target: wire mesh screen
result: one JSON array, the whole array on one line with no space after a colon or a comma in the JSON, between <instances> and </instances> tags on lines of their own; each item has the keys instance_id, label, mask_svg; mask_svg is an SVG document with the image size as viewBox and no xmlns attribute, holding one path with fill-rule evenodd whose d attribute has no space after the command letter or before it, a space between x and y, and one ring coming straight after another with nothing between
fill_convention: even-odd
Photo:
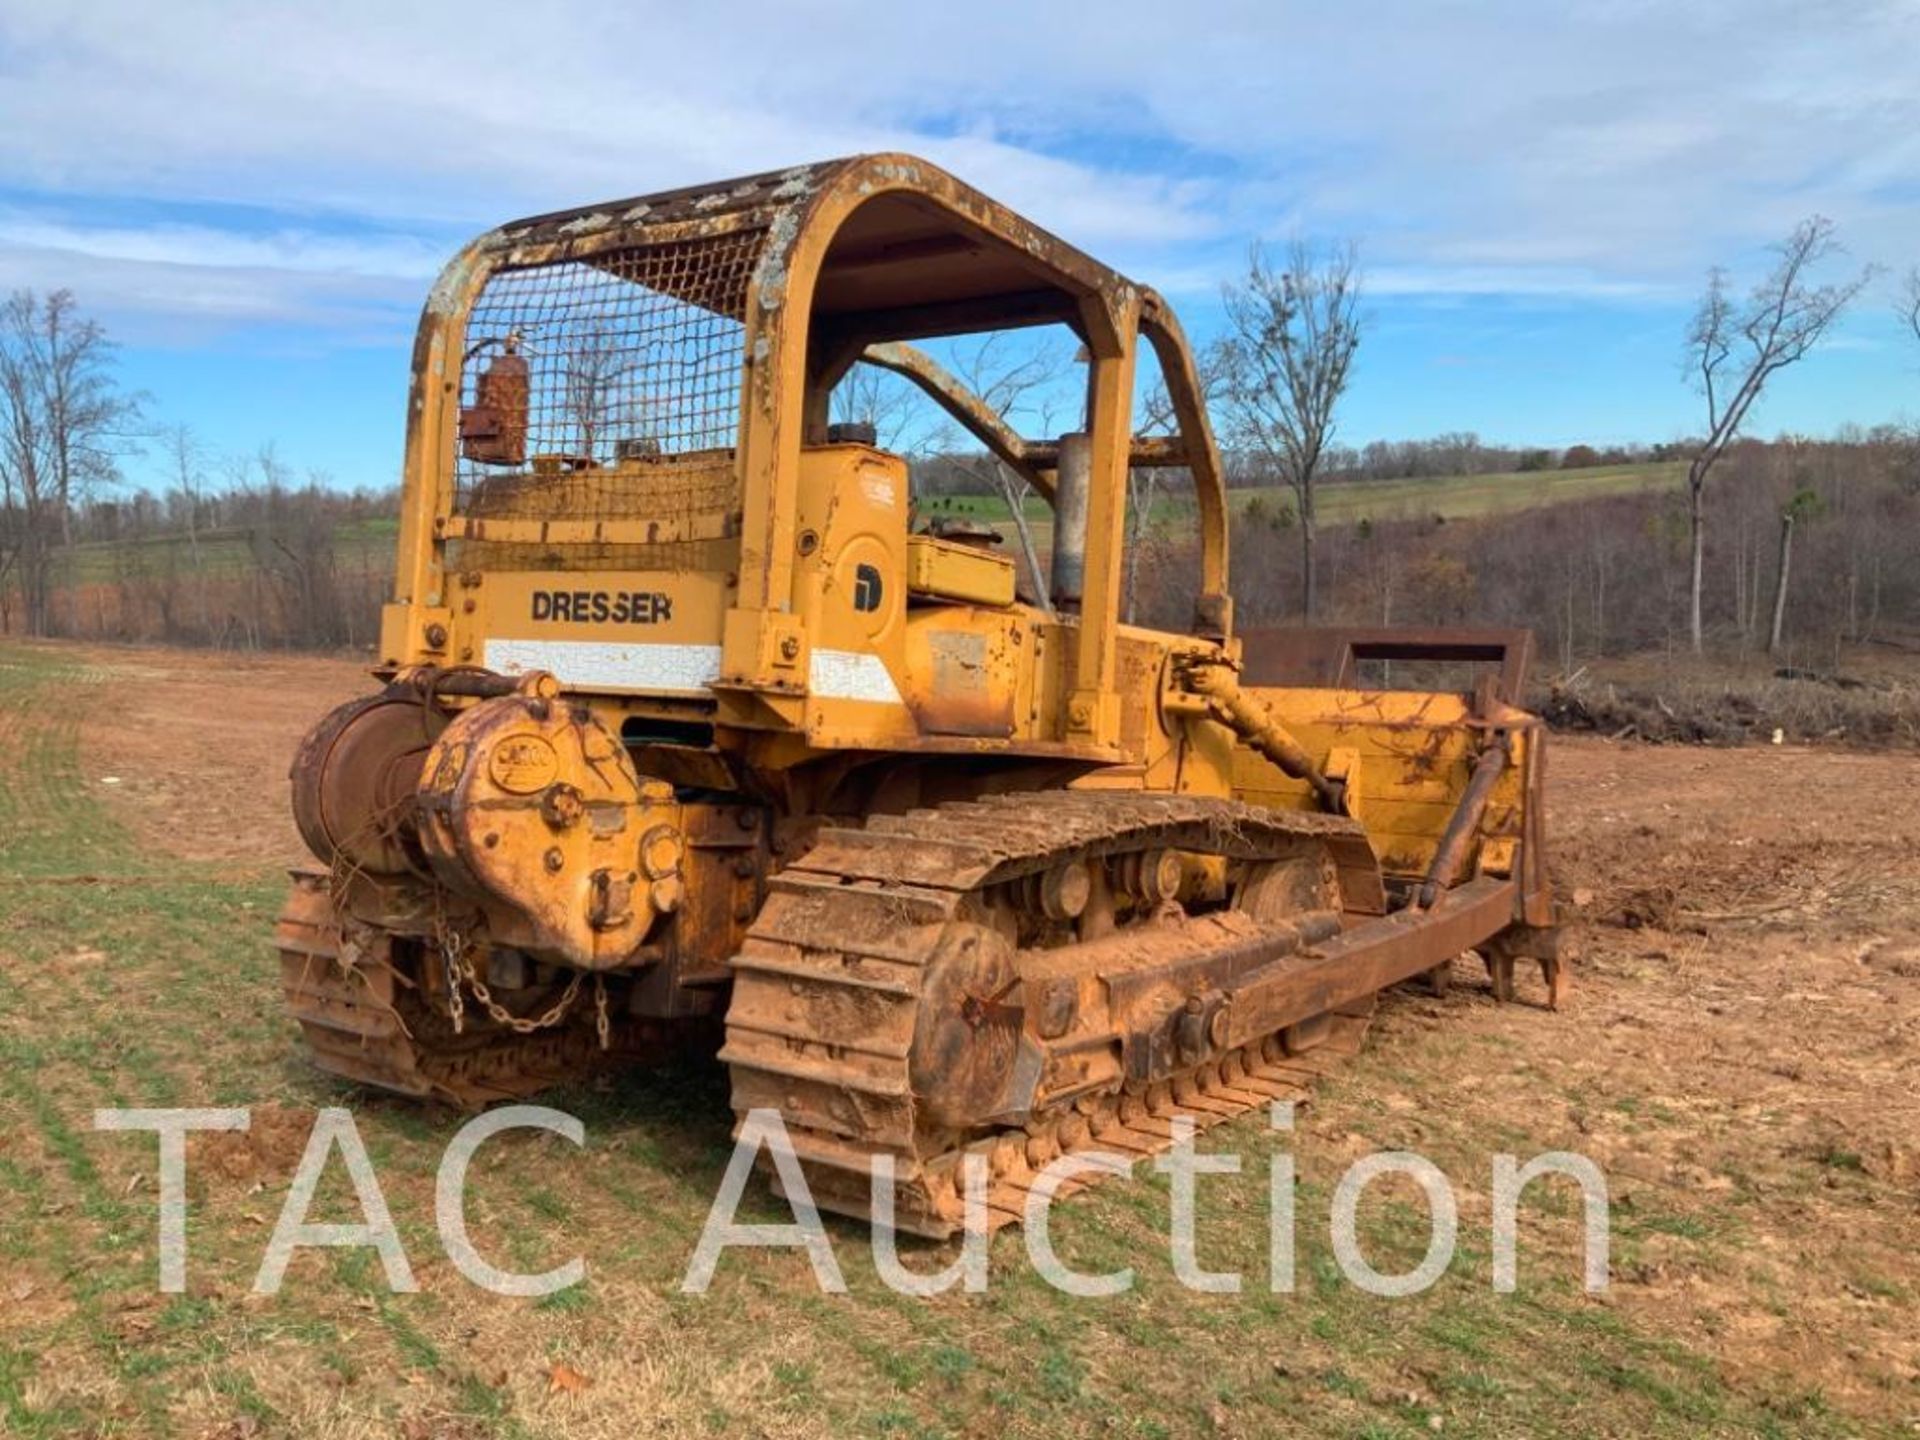
<instances>
[{"instance_id":1,"label":"wire mesh screen","mask_svg":"<svg viewBox=\"0 0 1920 1440\"><path fill-rule=\"evenodd\" d=\"M724 451L736 444L743 373L745 296L763 237L753 230L496 273L486 282L468 317L456 483L458 510L474 515L588 519L665 516L727 502L716 490L732 476Z\"/></svg>"}]
</instances>

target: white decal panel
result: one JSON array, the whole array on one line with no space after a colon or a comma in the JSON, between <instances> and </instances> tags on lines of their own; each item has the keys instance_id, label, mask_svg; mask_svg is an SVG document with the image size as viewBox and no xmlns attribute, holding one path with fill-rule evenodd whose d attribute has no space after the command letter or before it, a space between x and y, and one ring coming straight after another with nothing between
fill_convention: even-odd
<instances>
[{"instance_id":1,"label":"white decal panel","mask_svg":"<svg viewBox=\"0 0 1920 1440\"><path fill-rule=\"evenodd\" d=\"M583 641L507 639L488 639L483 653L487 668L515 677L536 670L548 670L569 688L703 694L720 673L721 649L716 645L656 643L610 643Z\"/></svg>"},{"instance_id":2,"label":"white decal panel","mask_svg":"<svg viewBox=\"0 0 1920 1440\"><path fill-rule=\"evenodd\" d=\"M512 677L543 669L555 675L566 687L577 689L702 694L720 675L721 647L714 645L510 639L494 638L484 644L484 662L488 668ZM809 658L809 691L815 697L897 705L904 702L882 658L870 653L816 648Z\"/></svg>"},{"instance_id":3,"label":"white decal panel","mask_svg":"<svg viewBox=\"0 0 1920 1440\"><path fill-rule=\"evenodd\" d=\"M902 703L902 698L883 660L872 653L816 649L811 652L809 668L809 691L815 697L898 705Z\"/></svg>"}]
</instances>

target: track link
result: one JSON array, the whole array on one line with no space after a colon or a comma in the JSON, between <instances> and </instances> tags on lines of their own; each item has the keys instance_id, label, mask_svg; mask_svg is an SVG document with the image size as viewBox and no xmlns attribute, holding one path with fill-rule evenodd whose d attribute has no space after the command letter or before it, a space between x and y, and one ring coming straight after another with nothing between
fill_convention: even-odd
<instances>
[{"instance_id":1,"label":"track link","mask_svg":"<svg viewBox=\"0 0 1920 1440\"><path fill-rule=\"evenodd\" d=\"M960 1183L967 1154L985 1155L992 1178L988 1199L990 1229L1019 1220L1039 1171L1059 1156L1104 1152L1144 1158L1172 1145L1172 1116L1187 1113L1202 1130L1275 1100L1304 1101L1317 1077L1359 1050L1374 1000L1330 1016L1317 1045L1294 1054L1274 1035L1140 1090L1085 1095L1004 1127L958 1135L929 1126L910 1080L909 1063L930 960L970 898L1070 860L1104 859L1168 848L1254 863L1298 854L1303 840L1321 846L1337 865L1345 908L1375 911L1383 905L1375 859L1358 824L1341 816L1271 811L1204 797L1066 790L1001 796L870 820L862 830L825 830L812 850L779 876L735 964L735 985L721 1058L730 1065L735 1114L766 1108L779 1111L814 1200L825 1209L871 1219L871 1175L880 1156L893 1164L896 1228L936 1238L951 1236L965 1223ZM1069 1195L1089 1182L1075 1178L1059 1189Z\"/></svg>"}]
</instances>

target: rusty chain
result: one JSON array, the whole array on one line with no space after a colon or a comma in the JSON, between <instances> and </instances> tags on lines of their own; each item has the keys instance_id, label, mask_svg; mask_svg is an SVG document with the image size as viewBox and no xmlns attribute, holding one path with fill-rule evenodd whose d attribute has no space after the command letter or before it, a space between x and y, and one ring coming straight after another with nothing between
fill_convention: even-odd
<instances>
[{"instance_id":1,"label":"rusty chain","mask_svg":"<svg viewBox=\"0 0 1920 1440\"><path fill-rule=\"evenodd\" d=\"M580 993L586 972L575 970L560 998L540 1017L529 1019L515 1015L495 1000L450 931L442 941L450 972L449 1009L456 1033L461 1033L464 1020L464 1002L460 992L463 983L494 1021L518 1034L527 1035L556 1026L563 1021ZM599 1025L602 1047L606 1047L607 1025L603 982L596 975L596 985L599 991Z\"/></svg>"},{"instance_id":2,"label":"rusty chain","mask_svg":"<svg viewBox=\"0 0 1920 1440\"><path fill-rule=\"evenodd\" d=\"M461 964L455 933L446 928L441 935L442 947L448 970L449 1013L455 1035L464 1034L464 1005L460 981Z\"/></svg>"}]
</instances>

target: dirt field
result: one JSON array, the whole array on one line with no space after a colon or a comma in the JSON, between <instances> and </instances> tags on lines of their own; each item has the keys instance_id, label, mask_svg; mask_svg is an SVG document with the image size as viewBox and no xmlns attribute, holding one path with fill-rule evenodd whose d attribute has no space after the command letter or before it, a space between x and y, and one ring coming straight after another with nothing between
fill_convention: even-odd
<instances>
[{"instance_id":1,"label":"dirt field","mask_svg":"<svg viewBox=\"0 0 1920 1440\"><path fill-rule=\"evenodd\" d=\"M1071 1300L1031 1275L1017 1233L997 1239L987 1294L912 1301L884 1289L854 1227L830 1227L852 1293L820 1295L794 1252L733 1252L705 1297L677 1290L728 1153L724 1082L692 1063L555 1097L587 1124L585 1150L526 1133L493 1141L474 1168L469 1211L476 1245L524 1271L585 1257L588 1282L541 1301L500 1299L467 1286L434 1239L433 1170L459 1118L337 1089L299 1063L265 946L285 864L300 857L285 805L285 761L308 722L363 683L350 663L7 645L0 660L0 1435L404 1437L714 1435L1915 1435L1920 1423L1920 759L1786 747L1721 750L1559 741L1550 764L1550 833L1578 950L1572 995L1561 1013L1491 1003L1477 964L1458 962L1450 996L1392 996L1363 1057L1315 1100L1291 1142L1300 1167L1298 1294L1267 1291L1267 1158L1279 1139L1255 1116L1210 1132L1201 1148L1243 1152L1246 1173L1201 1183L1201 1260L1246 1273L1241 1295L1195 1295L1175 1283L1167 1255L1168 1182L1149 1170L1061 1208L1053 1229L1062 1254L1087 1271L1134 1264L1135 1288L1111 1300ZM1416 1148L1448 1174L1460 1202L1461 1243L1450 1273L1414 1300L1375 1300L1341 1281L1326 1234L1330 1191L1353 1158ZM248 1291L316 1109L352 1106L421 1288L391 1296L370 1251L304 1252L271 1299ZM1579 1288L1578 1208L1569 1189L1529 1190L1517 1295L1491 1292L1487 1194L1493 1154L1581 1151L1608 1175L1613 1202L1610 1288L1594 1297ZM191 1142L189 1291L156 1294L153 1140L91 1131L97 1105L247 1105L253 1133ZM1410 1268L1427 1244L1417 1190L1370 1190L1361 1235L1379 1269ZM337 1165L320 1192L315 1219L356 1218ZM756 1189L743 1219L788 1218ZM909 1252L927 1270L952 1255Z\"/></svg>"}]
</instances>

